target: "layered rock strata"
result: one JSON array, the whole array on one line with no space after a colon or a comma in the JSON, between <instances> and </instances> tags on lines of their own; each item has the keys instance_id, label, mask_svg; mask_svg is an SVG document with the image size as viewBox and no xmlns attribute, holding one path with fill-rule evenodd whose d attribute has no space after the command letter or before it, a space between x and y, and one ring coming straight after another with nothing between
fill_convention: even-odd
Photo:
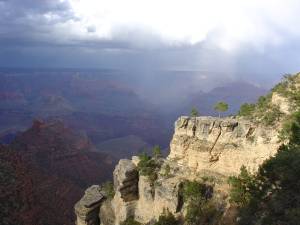
<instances>
[{"instance_id":1,"label":"layered rock strata","mask_svg":"<svg viewBox=\"0 0 300 225\"><path fill-rule=\"evenodd\" d=\"M250 171L255 171L264 160L275 154L279 145L278 134L276 130L258 125L246 120L231 118L197 117L193 118L182 116L175 123L175 132L170 145L170 153L167 159L175 161L179 164L190 168L196 172L200 172L204 170L208 170L225 175L232 175L237 174L243 165L247 167Z\"/></svg>"}]
</instances>

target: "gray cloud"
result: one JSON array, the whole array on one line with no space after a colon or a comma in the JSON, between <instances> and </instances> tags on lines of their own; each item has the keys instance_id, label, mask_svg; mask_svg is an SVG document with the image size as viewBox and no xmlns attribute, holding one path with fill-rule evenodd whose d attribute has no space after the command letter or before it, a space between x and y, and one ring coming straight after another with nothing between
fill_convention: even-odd
<instances>
[{"instance_id":1,"label":"gray cloud","mask_svg":"<svg viewBox=\"0 0 300 225\"><path fill-rule=\"evenodd\" d=\"M111 38L100 38L96 35L99 29L95 26L89 24L85 26L84 35L75 33L67 26L81 19L74 13L69 1L49 0L0 0L0 67L78 67L89 68L102 67L147 71L159 69L168 70L198 70L202 76L209 76L236 79L245 79L271 86L271 82L275 82L283 73L295 72L300 69L300 47L299 36L281 26L274 25L273 20L268 20L267 23L277 35L285 38L280 44L264 43L257 47L251 41L240 42L235 50L231 51L221 48L218 42L221 35L217 29L211 31L206 35L206 39L198 43L184 43L180 42L169 44L159 35L151 30L140 25L129 27L119 25L111 28Z\"/></svg>"},{"instance_id":2,"label":"gray cloud","mask_svg":"<svg viewBox=\"0 0 300 225\"><path fill-rule=\"evenodd\" d=\"M16 44L31 44L36 45L34 42L40 43L47 42L52 39L51 27L56 24L70 20L76 19L72 13L67 3L56 0L42 0L44 1L36 0L10 0L0 2L0 45L12 44L15 39Z\"/></svg>"}]
</instances>

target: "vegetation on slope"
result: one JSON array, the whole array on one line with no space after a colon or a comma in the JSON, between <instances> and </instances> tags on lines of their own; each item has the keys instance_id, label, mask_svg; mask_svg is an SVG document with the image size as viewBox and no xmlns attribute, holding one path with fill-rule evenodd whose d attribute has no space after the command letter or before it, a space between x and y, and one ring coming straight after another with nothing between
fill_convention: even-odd
<instances>
[{"instance_id":1,"label":"vegetation on slope","mask_svg":"<svg viewBox=\"0 0 300 225\"><path fill-rule=\"evenodd\" d=\"M285 75L281 82L274 87L266 96L261 96L255 104L250 104L246 103L241 106L237 116L242 116L257 122L263 123L265 125L270 126L274 125L284 117L284 113L280 111L279 106L272 104L272 95L275 93L287 99L292 108L296 110L300 105L300 92L297 88L298 83L299 85L299 81L300 73L293 75Z\"/></svg>"},{"instance_id":2,"label":"vegetation on slope","mask_svg":"<svg viewBox=\"0 0 300 225\"><path fill-rule=\"evenodd\" d=\"M162 157L161 150L159 146L155 146L153 149L153 152L152 157L147 155L146 153L142 153L139 157L140 160L138 164L138 170L141 176L147 176L151 183L153 185L158 176L158 172L161 166L161 164L158 159Z\"/></svg>"},{"instance_id":3,"label":"vegetation on slope","mask_svg":"<svg viewBox=\"0 0 300 225\"><path fill-rule=\"evenodd\" d=\"M218 201L214 198L214 192L213 185L204 182L194 181L187 181L183 183L182 194L186 207L185 222L190 225L206 225L219 224L220 220L223 213L222 206L221 208L222 202Z\"/></svg>"},{"instance_id":4,"label":"vegetation on slope","mask_svg":"<svg viewBox=\"0 0 300 225\"><path fill-rule=\"evenodd\" d=\"M160 215L158 221L153 224L155 225L178 225L179 223L179 222L175 217L173 214L168 211L169 212L162 212L164 213Z\"/></svg>"},{"instance_id":5,"label":"vegetation on slope","mask_svg":"<svg viewBox=\"0 0 300 225\"><path fill-rule=\"evenodd\" d=\"M122 225L140 225L142 224L138 222L132 217L127 218L125 221L124 221L120 224Z\"/></svg>"},{"instance_id":6,"label":"vegetation on slope","mask_svg":"<svg viewBox=\"0 0 300 225\"><path fill-rule=\"evenodd\" d=\"M272 97L272 93L269 93L269 94L265 96L261 96L258 100L256 104L250 104L246 103L242 105L241 105L240 109L238 113L239 116L243 116L254 121L263 123L264 124L270 126L275 124L280 118L283 114L280 110L278 106L273 105L271 102Z\"/></svg>"},{"instance_id":7,"label":"vegetation on slope","mask_svg":"<svg viewBox=\"0 0 300 225\"><path fill-rule=\"evenodd\" d=\"M107 198L110 199L110 200L114 198L115 192L113 184L111 181L108 181L102 184L102 189L105 193Z\"/></svg>"},{"instance_id":8,"label":"vegetation on slope","mask_svg":"<svg viewBox=\"0 0 300 225\"><path fill-rule=\"evenodd\" d=\"M276 92L282 96L288 98L288 100L294 104L294 106L300 106L300 93L299 88L296 87L299 85L300 77L300 73L298 73L294 75L285 75L282 81L278 84L272 89L272 92Z\"/></svg>"},{"instance_id":9,"label":"vegetation on slope","mask_svg":"<svg viewBox=\"0 0 300 225\"><path fill-rule=\"evenodd\" d=\"M238 207L239 219L238 223L242 225L248 225L261 224L276 225L280 224L285 225L295 225L299 224L300 210L300 193L299 195L300 184L300 112L298 112L293 115L289 121L289 125L284 128L282 132L287 136L284 137L289 139L287 144L281 146L277 154L262 164L257 174L251 174L244 168L241 169L241 173L236 177L232 177L228 180L232 187L230 195L232 203Z\"/></svg>"}]
</instances>

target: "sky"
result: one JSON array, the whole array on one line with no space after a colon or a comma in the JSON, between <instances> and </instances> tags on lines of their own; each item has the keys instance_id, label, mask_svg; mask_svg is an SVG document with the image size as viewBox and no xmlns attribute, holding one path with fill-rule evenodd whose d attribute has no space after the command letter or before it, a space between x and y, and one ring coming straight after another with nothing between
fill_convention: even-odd
<instances>
[{"instance_id":1,"label":"sky","mask_svg":"<svg viewBox=\"0 0 300 225\"><path fill-rule=\"evenodd\" d=\"M232 78L247 79L263 82L271 81L278 78L283 74L297 72L300 68L300 19L299 15L300 7L300 0L158 0L5 0L0 0L0 67L93 68L108 68L144 71L151 70L186 70L201 71L202 75L209 74L221 74Z\"/></svg>"}]
</instances>

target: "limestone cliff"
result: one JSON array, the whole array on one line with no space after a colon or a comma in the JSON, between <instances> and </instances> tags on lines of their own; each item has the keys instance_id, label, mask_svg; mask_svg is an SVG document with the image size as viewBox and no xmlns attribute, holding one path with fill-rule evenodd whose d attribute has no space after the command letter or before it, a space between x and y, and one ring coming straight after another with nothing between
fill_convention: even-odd
<instances>
[{"instance_id":1,"label":"limestone cliff","mask_svg":"<svg viewBox=\"0 0 300 225\"><path fill-rule=\"evenodd\" d=\"M170 145L170 153L167 159L175 161L179 164L186 166L196 172L200 172L204 170L225 175L230 175L238 173L242 165L246 166L250 170L255 171L264 160L275 154L279 145L277 134L279 133L273 128L265 127L240 118L225 118L203 117L198 117L192 118L183 116L178 119L175 124L175 132Z\"/></svg>"},{"instance_id":2,"label":"limestone cliff","mask_svg":"<svg viewBox=\"0 0 300 225\"><path fill-rule=\"evenodd\" d=\"M94 186L93 188L87 189L85 195L75 206L75 212L77 216L77 225L97 225L101 224L106 225L111 225L118 224L130 217L134 217L138 221L142 223L147 223L155 220L163 211L163 209L167 209L174 214L180 212L179 190L181 178L176 176L162 177L158 178L154 189L146 176L139 176L136 164L135 165L136 157L132 160L120 160L114 172L114 188L116 191L114 198L110 200L111 199L106 198L104 193L99 186ZM95 196L94 198L90 196Z\"/></svg>"},{"instance_id":3,"label":"limestone cliff","mask_svg":"<svg viewBox=\"0 0 300 225\"><path fill-rule=\"evenodd\" d=\"M184 207L180 193L180 189L181 185L184 180L190 180L199 179L204 176L213 176L219 179L223 179L229 175L237 174L243 164L254 172L264 160L275 154L279 144L276 130L258 125L243 119L235 118L193 117L182 116L176 121L174 135L170 145L170 153L167 159L159 159L160 167L156 181L153 185L148 177L140 175L137 168L139 157L133 157L132 160L120 160L114 171L114 186L115 194L113 199L106 198L104 191L99 186L95 186L87 190L84 197L76 205L75 210L77 217L77 225L118 225L123 221L130 217L143 224L155 221L166 210L177 216L182 216L184 213ZM220 195L224 195L224 189L228 188L223 182L215 184L215 190ZM170 171L166 174L166 167L169 167Z\"/></svg>"}]
</instances>

